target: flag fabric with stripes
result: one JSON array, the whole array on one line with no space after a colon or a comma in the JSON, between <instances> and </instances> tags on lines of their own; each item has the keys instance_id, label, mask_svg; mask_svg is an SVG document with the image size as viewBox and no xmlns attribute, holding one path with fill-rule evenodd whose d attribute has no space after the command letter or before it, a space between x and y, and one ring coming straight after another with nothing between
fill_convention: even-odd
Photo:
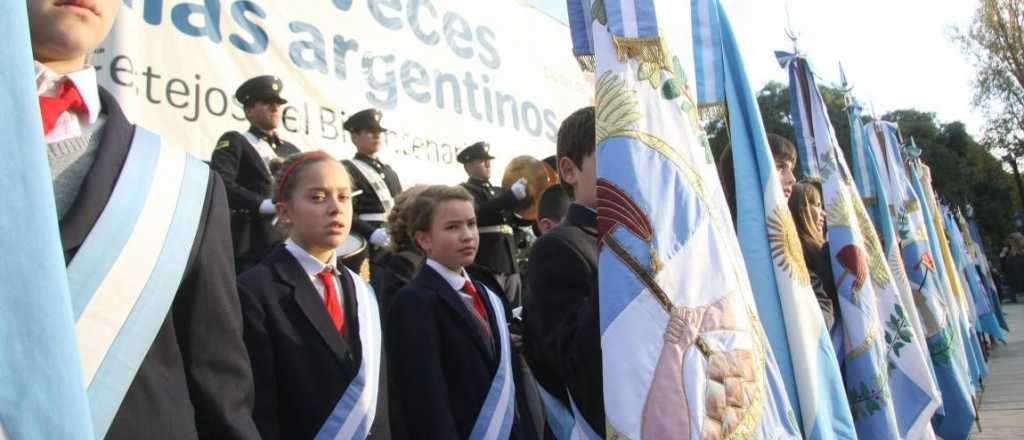
<instances>
[{"instance_id":1,"label":"flag fabric with stripes","mask_svg":"<svg viewBox=\"0 0 1024 440\"><path fill-rule=\"evenodd\" d=\"M894 226L900 239L889 235L886 246L895 246L894 250L900 253L900 262L906 275L912 303L921 326L919 333L923 338L942 403L932 420L932 425L936 433L943 438L963 438L970 432L975 413L971 398L969 374L955 358L961 358L965 355L957 341L958 329L955 318L946 307L947 297L940 288L935 261L929 241L924 212L905 168L905 160L897 145L898 137L896 124L877 120L862 128L867 144L851 144L851 156L862 156L866 162L863 169L870 172L871 177L854 172L857 179L873 178L877 192L877 204L873 210L877 218ZM856 110L851 110L851 125Z\"/></svg>"},{"instance_id":2,"label":"flag fabric with stripes","mask_svg":"<svg viewBox=\"0 0 1024 440\"><path fill-rule=\"evenodd\" d=\"M747 76L735 37L729 28L725 14L716 12L695 15L716 18L721 25L716 26L714 22L699 22L694 28L695 59L697 74L698 101L701 107L716 106L723 109L727 116L735 179L736 229L760 317L780 369L795 416L800 422L805 439L857 438L833 344L811 285L799 238L782 188L754 94ZM715 10L713 1L695 1L695 11ZM724 95L715 92L715 87L724 87ZM701 101L701 99L723 99L719 101Z\"/></svg>"},{"instance_id":3,"label":"flag fabric with stripes","mask_svg":"<svg viewBox=\"0 0 1024 440\"><path fill-rule=\"evenodd\" d=\"M690 57L673 55L673 46L688 52L692 46L690 33L662 34L658 26L677 30L691 25L690 5L664 1L663 15L656 15L653 1L597 1L592 4L591 19L597 83L596 98L600 313L607 437L642 439L699 438L799 438L798 431L787 412L790 406L771 349L764 334L707 140L700 128Z\"/></svg>"},{"instance_id":4,"label":"flag fabric with stripes","mask_svg":"<svg viewBox=\"0 0 1024 440\"><path fill-rule=\"evenodd\" d=\"M974 306L974 312L977 317L977 330L983 332L1001 340L1005 341L1005 337L994 315L994 308L991 303L988 293L978 272L974 260L969 251L965 235L961 230L963 224L958 218L959 214L947 209L944 215L947 230L950 236L950 242L955 264L971 295L971 299Z\"/></svg>"},{"instance_id":5,"label":"flag fabric with stripes","mask_svg":"<svg viewBox=\"0 0 1024 440\"><path fill-rule=\"evenodd\" d=\"M958 340L964 352L963 358L957 360L963 363L963 369L969 373L969 382L972 387L972 395L976 394L982 373L980 349L973 334L969 307L962 289L959 276L953 267L946 234L938 204L933 191L929 167L920 160L919 151L912 143L912 157L908 167L912 184L919 199L923 201L922 207L929 230L929 239L936 262L937 273L941 282L941 288L946 289L948 301L946 305L957 321Z\"/></svg>"},{"instance_id":6,"label":"flag fabric with stripes","mask_svg":"<svg viewBox=\"0 0 1024 440\"><path fill-rule=\"evenodd\" d=\"M822 98L809 65L803 57L794 56L780 61L790 70L792 115L801 131L796 136L800 149L809 157L816 158L817 175L821 177L828 229L827 234L842 318L843 342L841 353L845 370L845 385L858 436L862 438L932 438L934 434L929 422L937 406L930 370L913 326L894 283L894 279L878 236L866 211L836 139Z\"/></svg>"},{"instance_id":7,"label":"flag fabric with stripes","mask_svg":"<svg viewBox=\"0 0 1024 440\"><path fill-rule=\"evenodd\" d=\"M80 361L53 191L41 123L25 2L11 2L0 16L0 31L3 35L0 56L6 62L0 73L1 90L0 129L7 138L5 159L0 165L0 187L4 188L0 202L10 214L0 216L0 248L18 254L0 263L0 415L0 438L23 439L91 439L93 431Z\"/></svg>"}]
</instances>

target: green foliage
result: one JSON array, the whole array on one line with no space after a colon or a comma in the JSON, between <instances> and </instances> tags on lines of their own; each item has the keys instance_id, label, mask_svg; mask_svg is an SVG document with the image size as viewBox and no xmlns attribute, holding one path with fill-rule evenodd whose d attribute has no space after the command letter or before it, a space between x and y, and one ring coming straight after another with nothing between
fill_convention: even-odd
<instances>
[{"instance_id":1,"label":"green foliage","mask_svg":"<svg viewBox=\"0 0 1024 440\"><path fill-rule=\"evenodd\" d=\"M896 303L895 308L895 313L891 314L889 320L886 324L885 335L886 342L890 350L898 357L902 348L912 342L913 336L907 316L902 306Z\"/></svg>"},{"instance_id":2,"label":"green foliage","mask_svg":"<svg viewBox=\"0 0 1024 440\"><path fill-rule=\"evenodd\" d=\"M948 365L952 359L953 351L953 340L951 337L951 331L948 326L938 334L932 337L932 341L928 342L929 353L934 363L938 365Z\"/></svg>"},{"instance_id":3,"label":"green foliage","mask_svg":"<svg viewBox=\"0 0 1024 440\"><path fill-rule=\"evenodd\" d=\"M861 382L851 390L847 390L848 398L853 418L855 422L865 417L868 417L881 410L886 401L890 398L888 388L887 371L881 371L874 379L872 384Z\"/></svg>"},{"instance_id":4,"label":"green foliage","mask_svg":"<svg viewBox=\"0 0 1024 440\"><path fill-rule=\"evenodd\" d=\"M973 63L976 73L974 84L974 104L985 113L987 120L986 135L987 145L1004 150L1013 150L1019 154L1024 153L1024 22L1024 0L980 0L971 22L964 28L957 29L953 39L960 44L965 54Z\"/></svg>"},{"instance_id":5,"label":"green foliage","mask_svg":"<svg viewBox=\"0 0 1024 440\"><path fill-rule=\"evenodd\" d=\"M966 130L964 124L958 121L942 124L938 122L934 114L908 109L884 114L883 119L898 123L904 138L908 142L912 137L922 152L922 160L930 167L936 192L947 203L953 206L962 206L969 202L973 207L985 248L991 261L998 261L996 253L1000 250L1002 241L1014 228L1011 215L1021 209L1013 176L1005 170L1001 161L990 154L987 146L979 144Z\"/></svg>"}]
</instances>

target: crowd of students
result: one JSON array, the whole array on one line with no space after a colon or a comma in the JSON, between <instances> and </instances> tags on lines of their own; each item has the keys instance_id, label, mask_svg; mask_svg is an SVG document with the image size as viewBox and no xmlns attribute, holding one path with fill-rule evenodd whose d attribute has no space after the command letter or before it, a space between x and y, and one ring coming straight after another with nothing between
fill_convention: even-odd
<instances>
[{"instance_id":1,"label":"crowd of students","mask_svg":"<svg viewBox=\"0 0 1024 440\"><path fill-rule=\"evenodd\" d=\"M539 196L539 219L532 224L515 219L509 211L527 196L528 183L521 181L502 191L489 185L491 155L483 142L467 147L459 158L471 180L460 186L418 185L403 190L395 171L379 160L382 114L372 108L353 114L345 124L359 153L347 162L278 138L283 83L273 76L248 80L235 92L251 125L246 132L229 132L219 139L211 159L206 192L195 196L203 206L199 231L191 242L178 244L190 256L179 283L166 293L174 297L148 348L125 374L132 374L106 438L256 438L567 438L573 434L603 438L605 428L597 285L597 190L594 107L581 108L561 122L553 162L561 182ZM121 1L60 2L28 0L39 95L66 260L72 263L117 186L132 186L139 175L125 172L126 158L134 148L141 129L128 122L114 98L100 86L85 57L106 37ZM841 319L829 261L820 184L794 179L795 147L782 137L772 135L769 140L822 313L830 329ZM524 272L514 261L518 244L510 230L528 225L536 234ZM344 256L338 251L354 231L367 241L367 252ZM721 159L725 191L731 191L731 157Z\"/></svg>"}]
</instances>

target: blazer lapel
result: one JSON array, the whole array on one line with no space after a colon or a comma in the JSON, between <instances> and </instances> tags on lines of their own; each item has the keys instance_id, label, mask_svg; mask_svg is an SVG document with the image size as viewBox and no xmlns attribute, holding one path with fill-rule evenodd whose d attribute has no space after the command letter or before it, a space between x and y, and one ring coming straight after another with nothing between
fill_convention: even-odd
<instances>
[{"instance_id":1,"label":"blazer lapel","mask_svg":"<svg viewBox=\"0 0 1024 440\"><path fill-rule=\"evenodd\" d=\"M442 300L451 308L458 317L458 321L462 322L468 332L473 335L474 344L485 358L489 360L493 360L493 344L486 341L484 335L477 318L473 316L461 297L441 275L427 265L423 265L417 277L419 284L426 288L437 291ZM489 309L486 304L484 309Z\"/></svg>"},{"instance_id":2,"label":"blazer lapel","mask_svg":"<svg viewBox=\"0 0 1024 440\"><path fill-rule=\"evenodd\" d=\"M66 261L70 261L77 250L86 238L105 207L116 182L125 163L134 133L135 126L128 122L117 102L109 92L100 87L99 92L102 111L106 118L95 159L80 188L79 193L69 210L60 221L60 231Z\"/></svg>"},{"instance_id":3,"label":"blazer lapel","mask_svg":"<svg viewBox=\"0 0 1024 440\"><path fill-rule=\"evenodd\" d=\"M299 307L340 363L345 367L349 367L353 360L350 346L335 328L318 293L306 273L288 250L282 246L275 250L273 256L274 260L273 265L282 281L292 287L295 300Z\"/></svg>"}]
</instances>

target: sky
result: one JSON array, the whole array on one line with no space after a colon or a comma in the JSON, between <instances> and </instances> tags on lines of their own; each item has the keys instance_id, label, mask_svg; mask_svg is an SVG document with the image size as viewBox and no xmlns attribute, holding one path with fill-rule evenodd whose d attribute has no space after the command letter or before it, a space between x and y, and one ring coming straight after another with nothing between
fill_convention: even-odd
<instances>
[{"instance_id":1,"label":"sky","mask_svg":"<svg viewBox=\"0 0 1024 440\"><path fill-rule=\"evenodd\" d=\"M868 111L880 115L890 111L909 108L936 113L940 122L963 121L972 135L979 137L984 125L983 114L971 107L973 68L951 37L953 26L967 26L977 6L977 0L791 0L722 0L737 34L749 77L757 89L770 81L788 82L787 74L775 61L774 50L793 50L785 29L792 28L798 35L798 48L808 57L822 84L838 84L840 61L854 89L854 93ZM564 22L566 18L565 0L528 0L539 8ZM660 25L665 26L666 18L659 18Z\"/></svg>"}]
</instances>

